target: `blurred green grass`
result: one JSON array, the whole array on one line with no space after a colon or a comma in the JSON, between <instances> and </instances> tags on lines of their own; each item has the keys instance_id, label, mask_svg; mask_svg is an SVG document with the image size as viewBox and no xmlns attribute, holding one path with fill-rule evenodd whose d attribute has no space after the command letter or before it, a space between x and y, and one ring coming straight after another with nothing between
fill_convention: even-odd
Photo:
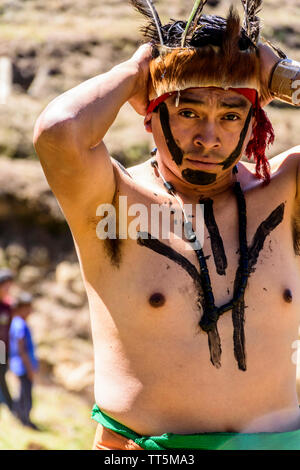
<instances>
[{"instance_id":1,"label":"blurred green grass","mask_svg":"<svg viewBox=\"0 0 300 470\"><path fill-rule=\"evenodd\" d=\"M0 450L91 450L93 442L96 427L96 423L90 418L91 412L91 406L82 398L76 395L66 392L64 389L54 386L36 384L33 390L33 408L31 414L32 421L39 427L40 431L35 431L22 425L9 411L5 405L0 406ZM10 387L16 390L16 384L14 378L10 376L9 381Z\"/></svg>"}]
</instances>

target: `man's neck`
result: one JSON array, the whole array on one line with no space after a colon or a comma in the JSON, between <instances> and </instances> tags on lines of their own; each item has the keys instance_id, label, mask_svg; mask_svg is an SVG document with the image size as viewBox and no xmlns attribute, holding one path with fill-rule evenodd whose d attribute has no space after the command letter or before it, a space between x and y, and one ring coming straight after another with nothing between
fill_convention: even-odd
<instances>
[{"instance_id":1,"label":"man's neck","mask_svg":"<svg viewBox=\"0 0 300 470\"><path fill-rule=\"evenodd\" d=\"M230 171L226 172L223 177L218 178L215 183L210 185L204 186L196 185L186 182L171 171L162 161L158 154L156 158L158 164L159 170L165 179L173 185L176 191L176 192L189 199L199 201L199 199L210 198L215 197L219 195L223 195L229 191L232 187L237 178ZM159 177L159 174L157 170L153 170L158 180L161 180L160 183L162 186L162 181Z\"/></svg>"}]
</instances>

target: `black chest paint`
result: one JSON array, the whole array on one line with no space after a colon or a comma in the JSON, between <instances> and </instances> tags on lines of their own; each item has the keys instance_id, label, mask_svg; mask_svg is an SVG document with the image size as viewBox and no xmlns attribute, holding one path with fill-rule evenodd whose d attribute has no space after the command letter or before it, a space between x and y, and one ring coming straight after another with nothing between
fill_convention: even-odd
<instances>
[{"instance_id":1,"label":"black chest paint","mask_svg":"<svg viewBox=\"0 0 300 470\"><path fill-rule=\"evenodd\" d=\"M247 221L245 200L237 182L236 190L239 218L240 258L234 281L233 296L231 301L219 307L216 306L205 257L201 246L194 250L197 258L200 270L186 258L168 245L154 238L148 233L139 233L137 243L171 260L183 268L191 277L197 290L196 302L202 314L198 325L208 334L208 341L211 362L218 369L221 365L221 341L218 331L217 324L218 320L225 312L232 311L234 353L239 369L245 371L246 367L245 335L244 331L245 311L244 297L249 276L255 272L255 267L267 236L282 222L284 215L284 202L275 208L271 213L258 227L250 245L247 243L246 232L246 225ZM227 265L227 261L222 239L213 214L213 202L209 200L204 200L206 212L205 221L210 236L211 246L218 275L224 275ZM287 302L291 301L292 296L286 293Z\"/></svg>"}]
</instances>

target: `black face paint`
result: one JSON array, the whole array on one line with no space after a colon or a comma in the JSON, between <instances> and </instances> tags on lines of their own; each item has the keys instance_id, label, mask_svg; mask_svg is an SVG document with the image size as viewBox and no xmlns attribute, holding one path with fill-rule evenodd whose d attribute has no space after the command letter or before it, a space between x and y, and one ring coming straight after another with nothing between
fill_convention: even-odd
<instances>
[{"instance_id":1,"label":"black face paint","mask_svg":"<svg viewBox=\"0 0 300 470\"><path fill-rule=\"evenodd\" d=\"M163 102L159 105L159 109L160 119L161 125L168 148L172 158L179 167L182 163L183 159L183 153L181 149L177 145L173 136L170 126L170 122L168 109L166 104Z\"/></svg>"},{"instance_id":2,"label":"black face paint","mask_svg":"<svg viewBox=\"0 0 300 470\"><path fill-rule=\"evenodd\" d=\"M208 198L199 201L200 204L204 204L204 218L205 224L209 233L211 245L212 250L216 268L218 275L224 275L227 267L227 260L222 239L220 235L218 227L215 220L213 209L213 200Z\"/></svg>"},{"instance_id":3,"label":"black face paint","mask_svg":"<svg viewBox=\"0 0 300 470\"><path fill-rule=\"evenodd\" d=\"M176 143L170 127L170 120L167 106L164 102L159 105L160 120L165 139L172 158L179 167L182 164L184 153ZM185 169L182 173L182 177L189 183L197 185L208 185L212 184L216 181L217 175L213 173L209 173L204 171ZM223 169L224 170L229 168L236 160L240 156L242 149L248 130L253 113L253 107L251 106L242 131L240 137L239 142L236 148L227 159L220 163Z\"/></svg>"},{"instance_id":4,"label":"black face paint","mask_svg":"<svg viewBox=\"0 0 300 470\"><path fill-rule=\"evenodd\" d=\"M250 123L253 113L253 107L251 106L248 114L243 128L241 132L240 137L238 144L236 148L227 159L220 163L221 166L222 164L223 170L224 170L229 168L237 159L240 156L244 142L245 139L249 128Z\"/></svg>"},{"instance_id":5,"label":"black face paint","mask_svg":"<svg viewBox=\"0 0 300 470\"><path fill-rule=\"evenodd\" d=\"M198 170L197 170L186 169L181 172L183 178L187 181L192 184L199 185L208 185L214 183L216 180L217 175L213 173L210 173Z\"/></svg>"}]
</instances>

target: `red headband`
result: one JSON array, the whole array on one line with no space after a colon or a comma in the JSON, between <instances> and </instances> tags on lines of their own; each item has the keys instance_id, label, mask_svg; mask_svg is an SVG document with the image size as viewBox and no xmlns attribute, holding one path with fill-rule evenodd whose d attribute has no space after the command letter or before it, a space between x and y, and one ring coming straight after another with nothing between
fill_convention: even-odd
<instances>
[{"instance_id":1,"label":"red headband","mask_svg":"<svg viewBox=\"0 0 300 470\"><path fill-rule=\"evenodd\" d=\"M230 90L240 94L247 98L251 103L253 107L253 115L256 120L256 124L253 130L253 137L248 144L245 152L248 159L253 157L256 164L256 174L257 178L262 179L268 184L270 180L270 166L267 158L265 154L266 148L274 142L275 134L271 123L266 114L261 107L259 102L257 90L248 88L230 88L227 90ZM171 96L177 93L177 91L166 93L151 101L147 110L147 114L151 113L156 109L159 104L163 102Z\"/></svg>"},{"instance_id":2,"label":"red headband","mask_svg":"<svg viewBox=\"0 0 300 470\"><path fill-rule=\"evenodd\" d=\"M257 103L257 92L255 89L245 88L229 88L228 90L234 91L244 96L252 103L253 107L255 107ZM175 91L173 92L166 93L155 99L151 101L149 105L147 110L147 114L152 113L159 104L163 102L171 96L179 92ZM216 87L210 87L213 88L218 88ZM194 88L189 88L192 89L196 89Z\"/></svg>"}]
</instances>

